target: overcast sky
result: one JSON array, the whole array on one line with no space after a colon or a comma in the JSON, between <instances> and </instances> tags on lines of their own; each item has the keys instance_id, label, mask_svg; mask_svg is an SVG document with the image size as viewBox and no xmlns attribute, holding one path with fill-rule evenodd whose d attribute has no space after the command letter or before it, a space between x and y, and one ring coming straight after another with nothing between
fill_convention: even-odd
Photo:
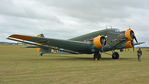
<instances>
[{"instance_id":1,"label":"overcast sky","mask_svg":"<svg viewBox=\"0 0 149 84\"><path fill-rule=\"evenodd\" d=\"M41 33L45 34L46 37L53 38L67 39L95 31L99 30L104 29L109 26L112 26L117 28L121 30L125 30L129 28L129 27L133 29L139 41L143 41L147 42L142 46L148 46L149 44L149 38L148 40L149 32L149 0L0 0L0 41L9 41L6 39L9 35L14 34L18 34L33 35L33 36Z\"/></svg>"}]
</instances>

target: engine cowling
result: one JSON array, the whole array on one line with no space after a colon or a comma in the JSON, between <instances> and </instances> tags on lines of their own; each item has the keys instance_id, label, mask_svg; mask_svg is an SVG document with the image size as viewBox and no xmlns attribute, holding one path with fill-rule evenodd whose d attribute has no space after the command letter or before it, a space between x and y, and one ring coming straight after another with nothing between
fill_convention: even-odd
<instances>
[{"instance_id":1,"label":"engine cowling","mask_svg":"<svg viewBox=\"0 0 149 84\"><path fill-rule=\"evenodd\" d=\"M125 31L125 36L128 40L129 41L133 40L134 38L135 40L135 35L133 31L134 30L129 29Z\"/></svg>"},{"instance_id":2,"label":"engine cowling","mask_svg":"<svg viewBox=\"0 0 149 84\"><path fill-rule=\"evenodd\" d=\"M102 35L100 35L96 37L93 39L93 43L95 47L96 48L101 48L105 46L106 44L106 38Z\"/></svg>"},{"instance_id":3,"label":"engine cowling","mask_svg":"<svg viewBox=\"0 0 149 84\"><path fill-rule=\"evenodd\" d=\"M132 41L127 41L125 44L125 48L133 48L133 46Z\"/></svg>"},{"instance_id":4,"label":"engine cowling","mask_svg":"<svg viewBox=\"0 0 149 84\"><path fill-rule=\"evenodd\" d=\"M129 29L125 31L125 36L127 39L128 40L125 44L125 48L133 48L134 51L134 40L133 42L134 38L137 44L138 42L134 32L132 31L134 30Z\"/></svg>"}]
</instances>

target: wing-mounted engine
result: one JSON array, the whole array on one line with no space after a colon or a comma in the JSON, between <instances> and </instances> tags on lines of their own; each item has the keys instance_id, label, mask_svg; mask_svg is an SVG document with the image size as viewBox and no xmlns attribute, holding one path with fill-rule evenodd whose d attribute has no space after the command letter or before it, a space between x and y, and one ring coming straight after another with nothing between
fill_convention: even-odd
<instances>
[{"instance_id":1,"label":"wing-mounted engine","mask_svg":"<svg viewBox=\"0 0 149 84\"><path fill-rule=\"evenodd\" d=\"M97 48L101 48L103 52L103 48L106 44L106 38L102 35L100 35L98 36L93 39L93 43L96 49Z\"/></svg>"},{"instance_id":2,"label":"wing-mounted engine","mask_svg":"<svg viewBox=\"0 0 149 84\"><path fill-rule=\"evenodd\" d=\"M134 44L133 45L133 41L127 41L125 44L125 48L133 48Z\"/></svg>"}]
</instances>

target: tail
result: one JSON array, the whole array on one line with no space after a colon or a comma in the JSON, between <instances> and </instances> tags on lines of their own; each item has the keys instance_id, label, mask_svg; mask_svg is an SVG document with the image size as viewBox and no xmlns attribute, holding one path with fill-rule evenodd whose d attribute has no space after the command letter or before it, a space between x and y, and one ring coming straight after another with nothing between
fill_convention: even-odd
<instances>
[{"instance_id":1,"label":"tail","mask_svg":"<svg viewBox=\"0 0 149 84\"><path fill-rule=\"evenodd\" d=\"M40 54L41 56L46 53L51 53L51 48L36 48L39 53L40 51ZM57 53L57 50L53 49L52 48L52 53L55 54ZM43 37L44 39L44 35L43 34L39 34L39 35L36 36L39 37ZM40 43L37 43L37 45L40 45Z\"/></svg>"},{"instance_id":2,"label":"tail","mask_svg":"<svg viewBox=\"0 0 149 84\"><path fill-rule=\"evenodd\" d=\"M43 50L40 48L36 48L38 52L41 52ZM44 37L44 35L43 34L39 34L39 35L36 36L38 37ZM40 45L40 43L37 43L37 45Z\"/></svg>"},{"instance_id":3,"label":"tail","mask_svg":"<svg viewBox=\"0 0 149 84\"><path fill-rule=\"evenodd\" d=\"M38 35L36 36L38 37L44 37L44 34L40 34Z\"/></svg>"},{"instance_id":4,"label":"tail","mask_svg":"<svg viewBox=\"0 0 149 84\"><path fill-rule=\"evenodd\" d=\"M38 52L40 52L41 57L44 53L43 51L45 50L41 48L36 48ZM36 36L38 37L44 37L44 35L43 34L39 34L39 35ZM37 43L37 45L40 45L40 43Z\"/></svg>"}]
</instances>

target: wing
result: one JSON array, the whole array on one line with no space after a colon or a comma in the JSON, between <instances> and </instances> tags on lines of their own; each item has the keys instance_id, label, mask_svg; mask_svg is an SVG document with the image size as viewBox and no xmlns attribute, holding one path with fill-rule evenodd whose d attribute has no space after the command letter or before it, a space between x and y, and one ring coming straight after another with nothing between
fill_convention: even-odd
<instances>
[{"instance_id":1,"label":"wing","mask_svg":"<svg viewBox=\"0 0 149 84\"><path fill-rule=\"evenodd\" d=\"M38 37L32 36L22 35L14 34L8 37L9 40L12 40L25 43L33 45L37 45L37 43L39 47L55 47L62 48L68 51L71 51L81 53L91 53L91 49L89 48L91 48L91 44L90 43L86 43L77 41L66 40L56 39L48 38Z\"/></svg>"},{"instance_id":2,"label":"wing","mask_svg":"<svg viewBox=\"0 0 149 84\"><path fill-rule=\"evenodd\" d=\"M134 45L138 45L146 43L144 42L137 42L139 43L134 43Z\"/></svg>"}]
</instances>

